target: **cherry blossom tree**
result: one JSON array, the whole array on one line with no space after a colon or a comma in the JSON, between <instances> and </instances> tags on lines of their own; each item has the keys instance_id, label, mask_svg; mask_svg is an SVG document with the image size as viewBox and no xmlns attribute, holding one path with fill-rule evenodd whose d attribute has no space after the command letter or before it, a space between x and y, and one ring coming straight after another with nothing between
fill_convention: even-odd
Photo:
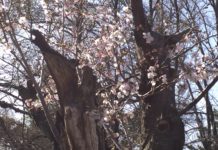
<instances>
[{"instance_id":1,"label":"cherry blossom tree","mask_svg":"<svg viewBox=\"0 0 218 150\"><path fill-rule=\"evenodd\" d=\"M5 109L12 110L16 113L23 114L23 118L30 118L51 143L48 143L48 147L52 144L54 150L93 150L122 149L165 150L200 149L215 150L217 146L216 142L218 139L215 113L217 100L212 90L218 79L217 74L217 2L213 0L204 1L152 0L146 1L136 0L21 0L5 0L0 3L1 31L0 45L1 49L0 87L1 97L0 106ZM5 135L1 137L2 143L12 148L18 149L26 146L26 142L16 144L12 135L5 126L5 120L1 116L0 123ZM23 124L29 129L31 124L24 119ZM28 135L27 131L23 130L23 134ZM22 141L29 140L23 136ZM38 149L34 146L29 149ZM17 128L21 124L17 122Z\"/></svg>"}]
</instances>

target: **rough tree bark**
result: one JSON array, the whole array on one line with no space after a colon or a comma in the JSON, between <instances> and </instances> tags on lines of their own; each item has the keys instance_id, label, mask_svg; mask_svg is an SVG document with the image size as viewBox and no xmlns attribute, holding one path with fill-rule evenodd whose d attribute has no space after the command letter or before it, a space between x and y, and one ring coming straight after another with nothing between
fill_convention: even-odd
<instances>
[{"instance_id":1,"label":"rough tree bark","mask_svg":"<svg viewBox=\"0 0 218 150\"><path fill-rule=\"evenodd\" d=\"M104 136L102 131L101 133L101 127L97 126L97 123L95 115L96 105L95 101L96 101L95 91L96 89L96 78L93 74L92 69L86 66L83 69L83 74L82 81L81 85L78 85L78 78L76 68L78 62L75 59L74 61L66 59L65 57L61 55L50 47L40 32L36 30L32 30L31 34L36 37L31 41L39 47L42 53L47 64L49 70L55 82L59 98L60 106L60 111L57 112L56 119L56 126L59 133L60 140L63 145L56 146L56 149L67 150L104 150Z\"/></svg>"},{"instance_id":2,"label":"rough tree bark","mask_svg":"<svg viewBox=\"0 0 218 150\"><path fill-rule=\"evenodd\" d=\"M184 126L182 121L176 109L175 102L174 88L174 84L170 84L166 89L160 91L160 89L154 90L152 95L147 97L143 99L144 105L144 128L145 138L143 146L143 150L182 150L184 143ZM175 74L175 68L174 70L171 64L171 61L168 57L168 55L172 49L179 42L184 39L184 38L190 31L189 29L175 35L162 35L158 33L153 31L144 12L143 4L142 0L131 0L132 11L135 28L135 38L137 46L138 53L141 70L141 80L140 87L139 91L142 95L152 90L152 87L147 76L147 71L151 65L157 67L156 73L160 76L165 74L169 83L173 78L173 74ZM153 40L152 42L146 42L146 38L143 38L143 33L148 33L152 36ZM160 85L161 83L157 81L157 85Z\"/></svg>"}]
</instances>

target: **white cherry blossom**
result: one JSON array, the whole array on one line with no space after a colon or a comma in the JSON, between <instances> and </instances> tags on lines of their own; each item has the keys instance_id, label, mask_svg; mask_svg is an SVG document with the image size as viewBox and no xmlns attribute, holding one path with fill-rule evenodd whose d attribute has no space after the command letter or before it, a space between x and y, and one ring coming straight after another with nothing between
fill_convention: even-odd
<instances>
[{"instance_id":1,"label":"white cherry blossom","mask_svg":"<svg viewBox=\"0 0 218 150\"><path fill-rule=\"evenodd\" d=\"M150 32L146 33L143 33L143 38L146 39L146 43L150 44L151 43L155 40L154 39L151 34Z\"/></svg>"}]
</instances>

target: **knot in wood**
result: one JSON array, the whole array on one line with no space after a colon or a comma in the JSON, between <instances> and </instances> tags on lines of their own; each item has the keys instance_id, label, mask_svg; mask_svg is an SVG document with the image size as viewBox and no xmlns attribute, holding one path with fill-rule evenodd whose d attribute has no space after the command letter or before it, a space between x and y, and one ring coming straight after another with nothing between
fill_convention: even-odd
<instances>
[{"instance_id":1,"label":"knot in wood","mask_svg":"<svg viewBox=\"0 0 218 150\"><path fill-rule=\"evenodd\" d=\"M169 130L170 126L169 121L165 120L161 120L157 123L157 127L158 131L163 132L165 132Z\"/></svg>"}]
</instances>

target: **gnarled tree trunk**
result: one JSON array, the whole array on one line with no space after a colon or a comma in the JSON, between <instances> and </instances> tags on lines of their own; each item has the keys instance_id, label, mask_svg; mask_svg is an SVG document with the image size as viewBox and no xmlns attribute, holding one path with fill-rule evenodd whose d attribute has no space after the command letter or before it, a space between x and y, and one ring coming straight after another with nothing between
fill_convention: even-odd
<instances>
[{"instance_id":1,"label":"gnarled tree trunk","mask_svg":"<svg viewBox=\"0 0 218 150\"><path fill-rule=\"evenodd\" d=\"M92 69L86 66L83 69L83 76L81 85L78 85L78 79L77 75L76 68L78 62L75 60L68 60L64 57L52 49L45 40L41 33L36 30L32 30L32 34L36 37L32 42L37 45L40 49L43 55L48 67L51 74L55 82L57 88L60 104L60 111L57 112L56 121L56 127L58 131L58 135L57 135L60 140L58 143L62 144L56 147L56 149L67 150L103 150L104 148L103 132L101 132L101 127L97 126L96 119L96 102L95 104L96 99L95 95L96 85L96 79L93 74Z\"/></svg>"},{"instance_id":2,"label":"gnarled tree trunk","mask_svg":"<svg viewBox=\"0 0 218 150\"><path fill-rule=\"evenodd\" d=\"M141 72L141 82L139 90L140 94L144 95L149 92L151 93L150 96L144 97L144 126L145 140L143 146L143 150L182 150L184 143L184 126L180 117L177 112L175 104L174 85L173 83L165 87L160 85L162 85L161 81L154 77L153 79L147 77L150 68L155 68L155 72L158 77L165 75L169 83L171 81L176 70L172 68L170 60L168 57L171 49L176 46L176 43L181 41L184 37L191 30L187 30L179 34L167 36L154 32L151 28L144 12L142 0L132 0L131 2L134 22L135 28L135 37L138 48L138 56L140 62ZM152 82L156 82L156 86L150 84L152 79ZM148 37L143 36L148 34Z\"/></svg>"}]
</instances>

